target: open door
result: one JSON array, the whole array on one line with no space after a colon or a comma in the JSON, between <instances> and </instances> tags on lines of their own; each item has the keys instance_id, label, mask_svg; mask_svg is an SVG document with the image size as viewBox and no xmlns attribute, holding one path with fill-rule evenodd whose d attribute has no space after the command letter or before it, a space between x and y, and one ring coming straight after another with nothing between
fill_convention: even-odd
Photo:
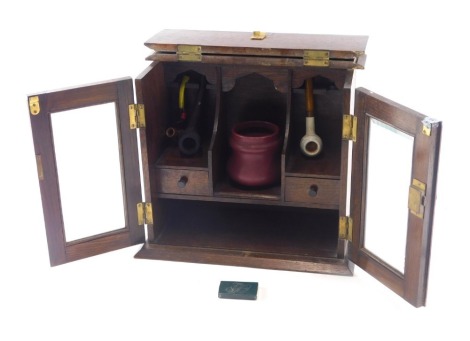
<instances>
[{"instance_id":1,"label":"open door","mask_svg":"<svg viewBox=\"0 0 470 341\"><path fill-rule=\"evenodd\" d=\"M364 89L356 89L355 112L357 119L357 140L354 144L352 160L351 213L353 228L350 259L359 266L413 305L417 307L425 304L431 241L436 182L441 130L441 123Z\"/></svg>"},{"instance_id":2,"label":"open door","mask_svg":"<svg viewBox=\"0 0 470 341\"><path fill-rule=\"evenodd\" d=\"M132 78L117 80L28 96L28 100L38 171L49 251L51 265L57 265L144 242L144 228L138 225L136 204L142 201L137 140L136 130L130 130L129 115L129 105L133 103L133 93Z\"/></svg>"}]
</instances>

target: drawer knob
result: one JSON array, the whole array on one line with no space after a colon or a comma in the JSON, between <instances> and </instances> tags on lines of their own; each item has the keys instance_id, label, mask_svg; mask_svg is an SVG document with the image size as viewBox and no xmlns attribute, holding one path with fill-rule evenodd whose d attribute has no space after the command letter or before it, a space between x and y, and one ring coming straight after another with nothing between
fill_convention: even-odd
<instances>
[{"instance_id":1,"label":"drawer knob","mask_svg":"<svg viewBox=\"0 0 470 341\"><path fill-rule=\"evenodd\" d=\"M179 188L184 188L186 185L188 181L188 178L185 176L181 176L180 179L179 179L177 184Z\"/></svg>"},{"instance_id":2,"label":"drawer knob","mask_svg":"<svg viewBox=\"0 0 470 341\"><path fill-rule=\"evenodd\" d=\"M317 196L318 192L318 186L316 185L311 185L309 189L308 193L310 197L314 197Z\"/></svg>"}]
</instances>

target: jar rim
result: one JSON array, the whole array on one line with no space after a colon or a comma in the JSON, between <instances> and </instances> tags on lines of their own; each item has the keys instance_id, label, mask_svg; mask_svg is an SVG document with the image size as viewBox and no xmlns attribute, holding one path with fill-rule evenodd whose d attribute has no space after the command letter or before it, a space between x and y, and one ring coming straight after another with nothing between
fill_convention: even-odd
<instances>
[{"instance_id":1,"label":"jar rim","mask_svg":"<svg viewBox=\"0 0 470 341\"><path fill-rule=\"evenodd\" d=\"M273 138L277 138L279 131L279 127L275 124L268 121L263 121L260 120L256 121L244 121L236 124L232 129L232 136L240 139L256 141L257 140L269 140ZM247 130L254 130L256 129L260 129L258 133L254 135L246 133Z\"/></svg>"}]
</instances>

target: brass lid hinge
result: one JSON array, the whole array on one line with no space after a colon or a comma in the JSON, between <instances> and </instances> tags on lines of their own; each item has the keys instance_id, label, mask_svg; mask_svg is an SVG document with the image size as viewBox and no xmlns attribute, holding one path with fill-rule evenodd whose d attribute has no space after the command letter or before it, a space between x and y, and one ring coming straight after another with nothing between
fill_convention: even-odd
<instances>
[{"instance_id":1,"label":"brass lid hinge","mask_svg":"<svg viewBox=\"0 0 470 341\"><path fill-rule=\"evenodd\" d=\"M424 205L425 198L426 184L421 182L417 179L413 179L409 190L408 207L411 213L420 218L424 218L424 214L425 204Z\"/></svg>"},{"instance_id":2,"label":"brass lid hinge","mask_svg":"<svg viewBox=\"0 0 470 341\"><path fill-rule=\"evenodd\" d=\"M352 115L343 115L343 123L342 134L342 138L346 140L350 140L354 142L356 142L357 136L357 117Z\"/></svg>"},{"instance_id":3,"label":"brass lid hinge","mask_svg":"<svg viewBox=\"0 0 470 341\"><path fill-rule=\"evenodd\" d=\"M303 58L303 62L304 66L325 67L329 67L329 59L330 61L329 51L313 50L305 50L304 53Z\"/></svg>"},{"instance_id":4,"label":"brass lid hinge","mask_svg":"<svg viewBox=\"0 0 470 341\"><path fill-rule=\"evenodd\" d=\"M145 108L143 104L130 104L129 107L129 111L130 129L133 129L142 128L146 126L145 113Z\"/></svg>"},{"instance_id":5,"label":"brass lid hinge","mask_svg":"<svg viewBox=\"0 0 470 341\"><path fill-rule=\"evenodd\" d=\"M339 221L339 238L341 239L345 239L349 241L352 241L353 224L352 219L351 217L345 216L340 216Z\"/></svg>"},{"instance_id":6,"label":"brass lid hinge","mask_svg":"<svg viewBox=\"0 0 470 341\"><path fill-rule=\"evenodd\" d=\"M153 224L153 213L152 204L150 203L141 202L137 204L137 211L138 225L140 226L146 224Z\"/></svg>"},{"instance_id":7,"label":"brass lid hinge","mask_svg":"<svg viewBox=\"0 0 470 341\"><path fill-rule=\"evenodd\" d=\"M191 45L178 45L177 48L177 55L178 61L183 61L198 62L202 61L202 50L201 46Z\"/></svg>"}]
</instances>

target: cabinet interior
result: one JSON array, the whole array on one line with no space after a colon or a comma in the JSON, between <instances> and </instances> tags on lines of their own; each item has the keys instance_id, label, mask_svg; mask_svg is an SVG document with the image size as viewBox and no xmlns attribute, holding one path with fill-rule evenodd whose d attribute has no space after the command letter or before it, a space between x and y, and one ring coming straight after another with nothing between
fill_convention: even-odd
<instances>
[{"instance_id":1,"label":"cabinet interior","mask_svg":"<svg viewBox=\"0 0 470 341\"><path fill-rule=\"evenodd\" d=\"M156 219L148 232L148 242L153 245L179 246L203 249L215 249L332 258L344 257L344 245L338 237L338 219L345 209L346 164L347 144L342 141L342 118L345 111L344 103L349 103L350 90L347 86L349 73L345 70L292 68L284 67L239 66L193 63L158 62L153 64L141 80L141 95L146 108L145 150L149 171L149 189ZM228 178L226 167L231 150L229 143L230 131L236 123L249 120L269 121L279 126L281 138L280 181L268 187L250 188L235 184ZM185 106L189 116L196 101L201 76L207 81L202 103L198 129L201 139L201 148L195 156L184 156L178 148L177 139L167 136L167 128L177 128L180 112L178 99L181 81L184 75L190 76L185 91ZM305 81L308 77L313 79L316 131L323 141L323 151L318 157L308 158L301 153L299 146L300 140L305 133Z\"/></svg>"}]
</instances>

